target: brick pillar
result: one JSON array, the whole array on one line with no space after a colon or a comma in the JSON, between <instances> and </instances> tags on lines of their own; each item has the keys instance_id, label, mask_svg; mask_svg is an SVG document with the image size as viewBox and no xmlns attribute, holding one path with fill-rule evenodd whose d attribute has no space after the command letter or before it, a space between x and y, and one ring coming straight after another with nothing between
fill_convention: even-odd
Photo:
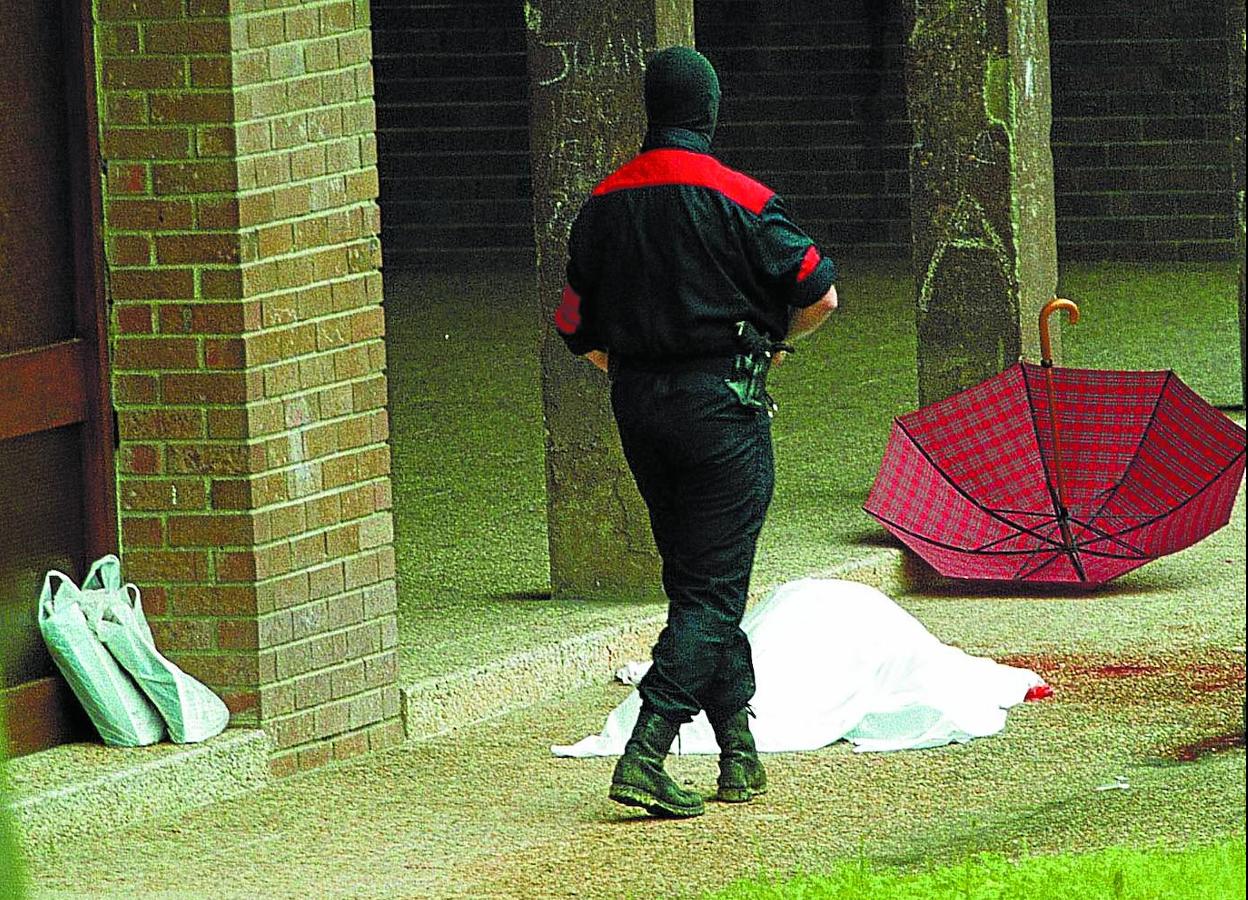
<instances>
[{"instance_id":1,"label":"brick pillar","mask_svg":"<svg viewBox=\"0 0 1248 900\"><path fill-rule=\"evenodd\" d=\"M659 596L659 569L646 512L621 452L609 402L607 379L595 367L570 355L551 325L563 285L571 220L596 183L638 152L645 126L642 86L645 59L658 48L693 43L693 0L628 0L606 4L589 0L525 3L530 93L530 130L539 302L545 328L541 350L546 443L549 537L552 588L555 597L621 599Z\"/></svg>"},{"instance_id":2,"label":"brick pillar","mask_svg":"<svg viewBox=\"0 0 1248 900\"><path fill-rule=\"evenodd\" d=\"M1245 48L1248 44L1244 0L1231 0L1228 4L1228 45L1230 61L1230 125L1232 150L1233 200L1235 213L1234 232L1236 242L1239 275L1238 314L1241 343L1241 373L1243 398L1248 405L1248 344L1246 337L1245 255L1246 251L1245 174Z\"/></svg>"},{"instance_id":3,"label":"brick pillar","mask_svg":"<svg viewBox=\"0 0 1248 900\"><path fill-rule=\"evenodd\" d=\"M114 390L119 416L119 495L124 574L141 586L158 644L174 661L225 696L236 724L261 724L277 741L274 769L282 774L401 740L395 654L396 634L387 413L368 0L290 3L264 12L236 0L101 0L97 7L104 157L106 162L105 229L113 340Z\"/></svg>"},{"instance_id":4,"label":"brick pillar","mask_svg":"<svg viewBox=\"0 0 1248 900\"><path fill-rule=\"evenodd\" d=\"M918 311L918 363L920 404L932 402L981 381L1017 361L1021 354L1038 361L1036 315L1056 290L1056 264L1047 17L1045 0L988 0L982 3L952 4L942 0L911 0L906 5L910 33L906 65L907 99L916 137L911 159L913 249Z\"/></svg>"}]
</instances>

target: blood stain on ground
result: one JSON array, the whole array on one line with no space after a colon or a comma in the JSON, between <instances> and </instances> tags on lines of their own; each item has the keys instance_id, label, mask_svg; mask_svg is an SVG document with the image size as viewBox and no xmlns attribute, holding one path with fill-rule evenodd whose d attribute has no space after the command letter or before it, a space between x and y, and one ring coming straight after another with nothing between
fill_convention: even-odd
<instances>
[{"instance_id":1,"label":"blood stain on ground","mask_svg":"<svg viewBox=\"0 0 1248 900\"><path fill-rule=\"evenodd\" d=\"M1245 733L1242 728L1238 731L1233 731L1204 738L1200 740L1168 749L1160 755L1164 758L1178 762L1193 762L1211 754L1222 752L1236 748L1245 748Z\"/></svg>"},{"instance_id":2,"label":"blood stain on ground","mask_svg":"<svg viewBox=\"0 0 1248 900\"><path fill-rule=\"evenodd\" d=\"M1105 678L1116 678L1133 677L1159 674L1162 670L1158 666L1136 665L1104 665L1091 670L1089 674L1096 677Z\"/></svg>"},{"instance_id":3,"label":"blood stain on ground","mask_svg":"<svg viewBox=\"0 0 1248 900\"><path fill-rule=\"evenodd\" d=\"M1057 697L1069 701L1084 701L1090 696L1102 696L1107 690L1119 701L1127 703L1154 703L1165 698L1187 703L1204 704L1214 699L1209 695L1229 695L1242 693L1245 683L1245 668L1241 658L1218 658L1224 654L1214 654L1119 658L1074 654L1016 654L1000 656L997 660L1006 665L1032 670L1042 677ZM1220 706L1226 699L1220 696L1215 702ZM1028 700L1040 699L1029 695Z\"/></svg>"}]
</instances>

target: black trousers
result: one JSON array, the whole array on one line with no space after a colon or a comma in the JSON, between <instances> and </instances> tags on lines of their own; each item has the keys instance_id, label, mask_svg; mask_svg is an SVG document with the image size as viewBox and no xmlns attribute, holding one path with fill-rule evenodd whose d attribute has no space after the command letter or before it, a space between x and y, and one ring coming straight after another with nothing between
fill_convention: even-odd
<instances>
[{"instance_id":1,"label":"black trousers","mask_svg":"<svg viewBox=\"0 0 1248 900\"><path fill-rule=\"evenodd\" d=\"M668 621L652 652L653 665L638 687L644 703L675 724L689 721L703 708L711 714L730 715L744 707L754 695L755 681L749 642L739 627L745 610L756 544L774 489L774 459L767 412L744 407L724 382L724 374L696 371L662 374L624 369L613 374L612 403L625 455L649 512L653 533L662 561L662 580L669 603Z\"/></svg>"}]
</instances>

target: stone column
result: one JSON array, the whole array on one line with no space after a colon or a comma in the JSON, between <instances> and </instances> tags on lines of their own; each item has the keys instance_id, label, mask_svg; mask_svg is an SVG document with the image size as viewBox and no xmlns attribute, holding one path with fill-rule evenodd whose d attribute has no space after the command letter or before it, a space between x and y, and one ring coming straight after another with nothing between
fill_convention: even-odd
<instances>
[{"instance_id":1,"label":"stone column","mask_svg":"<svg viewBox=\"0 0 1248 900\"><path fill-rule=\"evenodd\" d=\"M976 3L950 3L945 0L911 0L905 5L909 34L906 70L908 104L916 135L911 161L913 253L917 294L919 403L933 402L999 372L1023 357L1039 360L1036 315L1056 290L1056 248L1050 127L1051 123L1047 12L1045 0L986 0Z\"/></svg>"},{"instance_id":2,"label":"stone column","mask_svg":"<svg viewBox=\"0 0 1248 900\"><path fill-rule=\"evenodd\" d=\"M1235 229L1239 275L1238 314L1241 343L1241 374L1244 400L1248 404L1248 344L1246 340L1245 277L1246 230L1245 193L1246 176L1245 171L1245 48L1248 44L1245 21L1245 0L1231 0L1228 4L1229 15L1230 95L1230 124L1231 128Z\"/></svg>"},{"instance_id":3,"label":"stone column","mask_svg":"<svg viewBox=\"0 0 1248 900\"><path fill-rule=\"evenodd\" d=\"M659 593L659 568L646 513L621 452L610 408L607 378L592 365L569 354L552 325L564 281L569 229L579 208L597 182L637 153L645 126L642 85L645 58L658 48L693 43L693 0L641 0L550 2L531 0L525 4L530 90L530 126L539 306L544 326L541 349L552 592L556 598L642 599Z\"/></svg>"}]
</instances>

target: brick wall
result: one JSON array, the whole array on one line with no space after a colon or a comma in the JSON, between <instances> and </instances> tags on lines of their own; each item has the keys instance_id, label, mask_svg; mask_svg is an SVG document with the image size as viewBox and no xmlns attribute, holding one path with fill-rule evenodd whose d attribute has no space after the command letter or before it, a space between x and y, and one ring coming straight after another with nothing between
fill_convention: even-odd
<instances>
[{"instance_id":1,"label":"brick wall","mask_svg":"<svg viewBox=\"0 0 1248 900\"><path fill-rule=\"evenodd\" d=\"M1172 0L1115 0L1094 4L1054 0L1051 11L1054 118L1053 140L1059 249L1066 258L1218 259L1234 257L1230 179L1230 146L1227 23L1224 2L1180 3Z\"/></svg>"},{"instance_id":2,"label":"brick wall","mask_svg":"<svg viewBox=\"0 0 1248 900\"><path fill-rule=\"evenodd\" d=\"M226 696L235 724L260 723L277 741L276 771L286 773L401 739L396 681L393 559L375 147L368 0L289 3L268 11L260 0L101 0L97 9L103 153L106 162L105 219L114 379L119 425L119 496L124 574L141 586L158 644L173 660Z\"/></svg>"},{"instance_id":3,"label":"brick wall","mask_svg":"<svg viewBox=\"0 0 1248 900\"><path fill-rule=\"evenodd\" d=\"M890 15L887 4L850 2L834 5L808 0L781 3L699 0L695 8L698 47L718 68L724 95L715 149L724 161L751 174L782 194L801 225L830 251L887 256L907 256L910 242L908 150L913 138L906 114L902 54L903 33L899 15Z\"/></svg>"},{"instance_id":4,"label":"brick wall","mask_svg":"<svg viewBox=\"0 0 1248 900\"><path fill-rule=\"evenodd\" d=\"M389 264L434 269L470 269L482 265L533 264L533 226L529 170L528 115L525 45L520 3L511 0L466 0L453 4L423 0L375 0L373 7L378 96L379 141L382 164L381 201L386 213L383 239Z\"/></svg>"},{"instance_id":5,"label":"brick wall","mask_svg":"<svg viewBox=\"0 0 1248 900\"><path fill-rule=\"evenodd\" d=\"M1113 0L1099 4L1054 0L1049 5L1053 91L1053 144L1059 253L1062 258L1205 259L1233 257L1231 204L1225 11L1223 2L1194 6L1170 0ZM904 255L909 253L909 195L907 149L912 139L904 105L903 34L898 4L851 2L832 7L810 0L763 3L744 0L698 0L698 44L716 64L725 84L724 131L718 142L721 155L792 197L796 213L815 235L837 246L877 255Z\"/></svg>"},{"instance_id":6,"label":"brick wall","mask_svg":"<svg viewBox=\"0 0 1248 900\"><path fill-rule=\"evenodd\" d=\"M1201 259L1233 257L1224 3L1180 4L1175 0L1110 0L1104 3L1051 0L1054 139L1059 251L1063 258ZM833 5L818 0L696 0L697 45L718 66L725 93L716 151L725 161L757 176L787 196L798 219L827 246L862 254L905 257L910 245L908 148L912 140L904 101L903 34L898 4L855 0ZM531 252L523 36L516 3L480 0L448 6L420 0L381 0L376 4L385 238L390 261L407 265L470 266L485 260L526 261Z\"/></svg>"}]
</instances>

